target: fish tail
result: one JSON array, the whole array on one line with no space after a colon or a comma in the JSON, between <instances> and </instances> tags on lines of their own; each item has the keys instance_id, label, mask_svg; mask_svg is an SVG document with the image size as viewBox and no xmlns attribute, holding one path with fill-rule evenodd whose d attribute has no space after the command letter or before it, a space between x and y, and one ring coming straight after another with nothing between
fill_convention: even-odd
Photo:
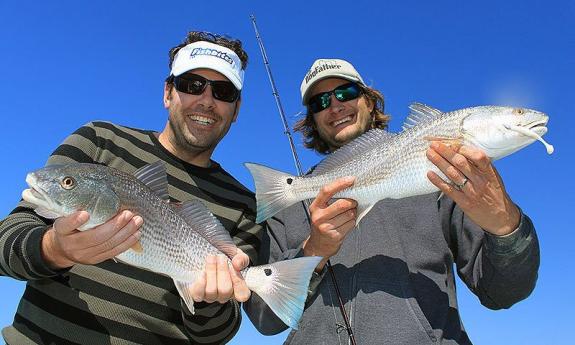
<instances>
[{"instance_id":1,"label":"fish tail","mask_svg":"<svg viewBox=\"0 0 575 345\"><path fill-rule=\"evenodd\" d=\"M249 289L256 293L285 324L294 329L297 329L298 322L303 314L304 305L308 295L308 289L311 277L315 268L321 260L321 257L304 257L248 268L245 274L246 283Z\"/></svg>"},{"instance_id":2,"label":"fish tail","mask_svg":"<svg viewBox=\"0 0 575 345\"><path fill-rule=\"evenodd\" d=\"M253 177L256 191L257 211L257 217L256 222L260 223L274 215L281 210L291 205L297 201L288 194L289 186L296 177L261 165L252 163L244 163L249 170Z\"/></svg>"}]
</instances>

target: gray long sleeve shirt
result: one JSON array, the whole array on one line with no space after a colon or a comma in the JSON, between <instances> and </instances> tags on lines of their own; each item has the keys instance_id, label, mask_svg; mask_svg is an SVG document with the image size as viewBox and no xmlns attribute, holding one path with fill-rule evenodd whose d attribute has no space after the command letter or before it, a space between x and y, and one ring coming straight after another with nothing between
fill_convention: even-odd
<instances>
[{"instance_id":1,"label":"gray long sleeve shirt","mask_svg":"<svg viewBox=\"0 0 575 345\"><path fill-rule=\"evenodd\" d=\"M358 344L471 344L459 316L455 288L454 271L479 299L483 305L491 309L507 308L528 296L535 286L539 264L539 246L534 228L529 218L522 214L519 228L509 235L500 238L487 233L469 220L450 198L444 197L438 201L439 192L405 199L380 201L347 237L339 251L331 260L351 323ZM338 306L334 288L329 276L325 275L316 290L308 299L307 307L298 330L289 334L285 344L348 344L348 338ZM268 222L269 253L262 253L264 260L277 261L302 255L301 244L309 234L309 226L301 204L297 204L283 211ZM262 303L253 303L244 306L251 320L263 334L275 334L287 328Z\"/></svg>"}]
</instances>

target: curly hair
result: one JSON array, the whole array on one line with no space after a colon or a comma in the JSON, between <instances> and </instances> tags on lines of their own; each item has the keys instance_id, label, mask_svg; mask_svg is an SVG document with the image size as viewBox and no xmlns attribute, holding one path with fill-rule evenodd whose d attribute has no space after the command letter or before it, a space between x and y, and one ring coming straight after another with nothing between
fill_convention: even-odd
<instances>
[{"instance_id":1,"label":"curly hair","mask_svg":"<svg viewBox=\"0 0 575 345\"><path fill-rule=\"evenodd\" d=\"M297 121L294 126L294 130L302 133L304 146L307 148L311 148L321 154L328 154L330 151L328 144L321 138L315 124L312 112L308 105L305 117ZM379 129L387 129L390 116L384 113L384 108L385 104L383 94L377 90L360 84L358 84L362 90L362 94L369 100L373 107L370 113L371 117L370 129L378 128Z\"/></svg>"},{"instance_id":2,"label":"curly hair","mask_svg":"<svg viewBox=\"0 0 575 345\"><path fill-rule=\"evenodd\" d=\"M221 35L203 31L190 31L182 43L170 49L169 54L169 69L171 70L174 58L179 50L189 44L200 41L204 41L216 44L227 48L235 52L238 56L242 64L242 70L246 69L248 62L248 55L242 47L242 43L240 40L232 38L226 35ZM169 82L171 76L167 76L166 82Z\"/></svg>"}]
</instances>

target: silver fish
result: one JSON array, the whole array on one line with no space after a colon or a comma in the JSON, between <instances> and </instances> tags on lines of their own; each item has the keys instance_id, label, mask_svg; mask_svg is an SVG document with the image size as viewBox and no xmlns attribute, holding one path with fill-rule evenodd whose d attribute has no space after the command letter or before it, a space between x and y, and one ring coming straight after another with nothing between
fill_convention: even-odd
<instances>
[{"instance_id":1,"label":"silver fish","mask_svg":"<svg viewBox=\"0 0 575 345\"><path fill-rule=\"evenodd\" d=\"M199 276L204 268L206 255L225 254L229 259L235 255L237 248L229 234L202 202L195 200L177 204L169 204L167 176L164 163L158 162L139 169L132 175L109 167L92 164L74 164L49 166L28 174L26 180L30 187L22 192L23 199L37 206L35 210L41 216L52 219L68 215L79 210L86 210L90 215L90 220L79 230L86 230L103 223L122 210L129 210L141 216L144 221L140 229L141 237L138 244L116 257L122 262L169 276L173 279L179 293L192 313L194 309L189 287ZM247 268L241 272L249 288L260 296L286 325L295 328L302 314L311 276L321 257L305 257L271 264Z\"/></svg>"},{"instance_id":2,"label":"silver fish","mask_svg":"<svg viewBox=\"0 0 575 345\"><path fill-rule=\"evenodd\" d=\"M299 201L314 198L323 186L340 177L356 176L354 185L336 194L334 198L351 198L358 202L356 224L362 219L378 201L387 198L397 199L434 192L438 190L426 177L427 171L433 171L445 179L445 175L425 157L431 140L437 140L452 144L473 146L482 149L493 161L509 155L537 140L545 145L550 155L554 149L540 137L547 132L546 124L549 118L545 114L531 109L495 106L485 106L466 108L446 113L416 102L410 106L411 112L403 126L403 131L397 134L377 129L370 130L328 156L318 165L310 175L298 177L260 165L252 163L245 164L252 174L256 188L257 210L257 222L262 222L283 209Z\"/></svg>"}]
</instances>

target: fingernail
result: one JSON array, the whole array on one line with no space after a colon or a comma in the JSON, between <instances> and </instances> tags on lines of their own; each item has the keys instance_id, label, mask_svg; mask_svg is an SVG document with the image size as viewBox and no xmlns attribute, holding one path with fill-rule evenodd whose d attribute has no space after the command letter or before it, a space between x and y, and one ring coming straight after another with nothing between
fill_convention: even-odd
<instances>
[{"instance_id":1,"label":"fingernail","mask_svg":"<svg viewBox=\"0 0 575 345\"><path fill-rule=\"evenodd\" d=\"M220 254L220 255L217 256L218 263L221 264L225 264L226 262L226 258L225 256Z\"/></svg>"},{"instance_id":2,"label":"fingernail","mask_svg":"<svg viewBox=\"0 0 575 345\"><path fill-rule=\"evenodd\" d=\"M432 149L438 149L439 147L439 143L437 142L432 142L430 146Z\"/></svg>"},{"instance_id":3,"label":"fingernail","mask_svg":"<svg viewBox=\"0 0 575 345\"><path fill-rule=\"evenodd\" d=\"M215 256L211 255L208 255L206 258L206 263L213 264L217 263L216 262L216 260Z\"/></svg>"},{"instance_id":4,"label":"fingernail","mask_svg":"<svg viewBox=\"0 0 575 345\"><path fill-rule=\"evenodd\" d=\"M140 216L136 216L132 219L134 219L134 222L137 227L140 227L143 223L143 218Z\"/></svg>"},{"instance_id":5,"label":"fingernail","mask_svg":"<svg viewBox=\"0 0 575 345\"><path fill-rule=\"evenodd\" d=\"M85 211L80 211L77 217L77 221L83 224L84 223L88 221L89 217L89 213Z\"/></svg>"},{"instance_id":6,"label":"fingernail","mask_svg":"<svg viewBox=\"0 0 575 345\"><path fill-rule=\"evenodd\" d=\"M142 232L138 231L134 233L134 237L138 239L140 239L142 234L140 233Z\"/></svg>"}]
</instances>

